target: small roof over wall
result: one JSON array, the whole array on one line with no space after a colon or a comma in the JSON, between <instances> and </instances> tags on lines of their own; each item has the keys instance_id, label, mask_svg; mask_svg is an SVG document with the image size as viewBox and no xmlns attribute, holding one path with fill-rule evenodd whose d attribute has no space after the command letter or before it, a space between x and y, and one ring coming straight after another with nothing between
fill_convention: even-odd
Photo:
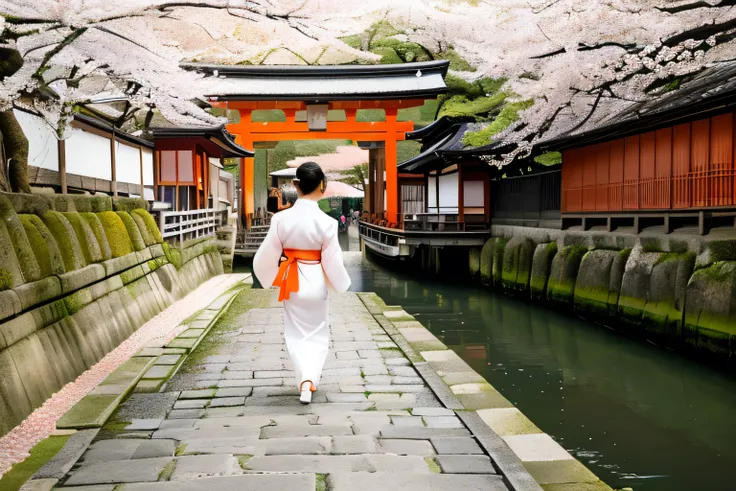
<instances>
[{"instance_id":1,"label":"small roof over wall","mask_svg":"<svg viewBox=\"0 0 736 491\"><path fill-rule=\"evenodd\" d=\"M472 124L462 119L455 119L442 117L427 127L407 134L407 138L421 140L423 144L420 154L398 165L399 172L422 174L433 170L440 169L449 165L445 155L449 151L463 149L463 136Z\"/></svg>"},{"instance_id":2,"label":"small roof over wall","mask_svg":"<svg viewBox=\"0 0 736 491\"><path fill-rule=\"evenodd\" d=\"M189 144L194 144L198 145L204 149L210 157L218 158L247 157L254 157L254 152L243 148L236 144L232 137L226 130L224 126L218 127L198 127L176 128L152 128L155 143L167 140L178 140L185 141Z\"/></svg>"},{"instance_id":3,"label":"small roof over wall","mask_svg":"<svg viewBox=\"0 0 736 491\"><path fill-rule=\"evenodd\" d=\"M307 102L321 102L347 100L423 99L433 98L448 91L444 79L450 63L445 60L427 62L384 65L281 66L266 65L244 66L198 64L194 63L182 64L182 68L203 73L207 76L208 88L207 96L221 101L254 100L295 100Z\"/></svg>"}]
</instances>

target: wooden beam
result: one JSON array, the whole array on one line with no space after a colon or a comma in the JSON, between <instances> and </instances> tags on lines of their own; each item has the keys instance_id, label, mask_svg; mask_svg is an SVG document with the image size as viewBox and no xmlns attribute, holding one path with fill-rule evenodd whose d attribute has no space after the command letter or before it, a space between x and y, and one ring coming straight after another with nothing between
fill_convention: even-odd
<instances>
[{"instance_id":1,"label":"wooden beam","mask_svg":"<svg viewBox=\"0 0 736 491\"><path fill-rule=\"evenodd\" d=\"M396 122L394 118L393 122L358 122L353 120L341 121L328 121L326 130L319 133L373 133L394 131L395 132L408 132L414 129L413 123L409 122ZM251 133L258 134L299 133L299 132L310 133L309 127L307 122L288 121L288 117L286 122L256 122L249 125ZM312 130L311 133L317 133Z\"/></svg>"},{"instance_id":2,"label":"wooden beam","mask_svg":"<svg viewBox=\"0 0 736 491\"><path fill-rule=\"evenodd\" d=\"M111 160L111 185L112 189L113 197L118 197L117 182L116 162L115 135L114 130L110 138Z\"/></svg>"},{"instance_id":3,"label":"wooden beam","mask_svg":"<svg viewBox=\"0 0 736 491\"><path fill-rule=\"evenodd\" d=\"M66 162L65 145L65 140L62 139L58 141L57 149L58 147L58 162L59 166L58 168L60 180L61 193L66 195L68 191L67 184Z\"/></svg>"},{"instance_id":4,"label":"wooden beam","mask_svg":"<svg viewBox=\"0 0 736 491\"><path fill-rule=\"evenodd\" d=\"M348 140L364 142L380 141L384 141L389 134L393 135L393 141L401 141L405 140L405 132L399 131L393 133L381 132L365 132L343 133L315 131L309 132L303 132L268 133L258 132L249 132L248 139L253 142L274 142L300 140ZM228 131L233 134L237 134L241 131L234 126L229 126ZM246 147L246 149L252 149L253 147Z\"/></svg>"}]
</instances>

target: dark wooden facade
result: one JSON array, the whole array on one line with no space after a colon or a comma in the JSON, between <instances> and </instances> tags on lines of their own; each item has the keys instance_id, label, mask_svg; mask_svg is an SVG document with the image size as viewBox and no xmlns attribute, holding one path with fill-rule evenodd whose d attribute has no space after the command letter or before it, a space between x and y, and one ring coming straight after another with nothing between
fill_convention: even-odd
<instances>
[{"instance_id":1,"label":"dark wooden facade","mask_svg":"<svg viewBox=\"0 0 736 491\"><path fill-rule=\"evenodd\" d=\"M736 186L734 162L734 122L736 111L593 145L563 151L562 202L562 213L654 210L676 210L733 207L736 203Z\"/></svg>"}]
</instances>

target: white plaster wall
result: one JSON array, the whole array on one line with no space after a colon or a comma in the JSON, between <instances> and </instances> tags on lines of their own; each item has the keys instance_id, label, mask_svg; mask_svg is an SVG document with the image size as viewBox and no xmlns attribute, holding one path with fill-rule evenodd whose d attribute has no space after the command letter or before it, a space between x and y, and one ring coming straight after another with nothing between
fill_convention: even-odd
<instances>
[{"instance_id":1,"label":"white plaster wall","mask_svg":"<svg viewBox=\"0 0 736 491\"><path fill-rule=\"evenodd\" d=\"M484 181L464 181L464 207L483 207L485 199L484 196Z\"/></svg>"},{"instance_id":2,"label":"white plaster wall","mask_svg":"<svg viewBox=\"0 0 736 491\"><path fill-rule=\"evenodd\" d=\"M130 146L120 142L116 142L116 178L118 182L130 183L140 185L141 179L140 164L141 166L140 153L139 148Z\"/></svg>"},{"instance_id":3,"label":"white plaster wall","mask_svg":"<svg viewBox=\"0 0 736 491\"><path fill-rule=\"evenodd\" d=\"M428 201L427 205L429 213L437 213L436 184L436 177L428 177Z\"/></svg>"},{"instance_id":4,"label":"white plaster wall","mask_svg":"<svg viewBox=\"0 0 736 491\"><path fill-rule=\"evenodd\" d=\"M145 186L154 186L154 172L153 155L153 151L149 149L142 149L143 161L143 178Z\"/></svg>"},{"instance_id":5,"label":"white plaster wall","mask_svg":"<svg viewBox=\"0 0 736 491\"><path fill-rule=\"evenodd\" d=\"M22 111L15 110L14 113L29 142L29 165L51 170L58 171L58 164L59 160L58 149L58 141L54 132L43 119Z\"/></svg>"},{"instance_id":6,"label":"white plaster wall","mask_svg":"<svg viewBox=\"0 0 736 491\"><path fill-rule=\"evenodd\" d=\"M65 145L66 152L66 161L67 173L97 178L110 181L112 177L111 166L111 152L109 139L74 128Z\"/></svg>"},{"instance_id":7,"label":"white plaster wall","mask_svg":"<svg viewBox=\"0 0 736 491\"><path fill-rule=\"evenodd\" d=\"M439 185L440 213L458 213L458 201L459 197L458 186L458 181L459 173L456 172L451 174L439 176Z\"/></svg>"}]
</instances>

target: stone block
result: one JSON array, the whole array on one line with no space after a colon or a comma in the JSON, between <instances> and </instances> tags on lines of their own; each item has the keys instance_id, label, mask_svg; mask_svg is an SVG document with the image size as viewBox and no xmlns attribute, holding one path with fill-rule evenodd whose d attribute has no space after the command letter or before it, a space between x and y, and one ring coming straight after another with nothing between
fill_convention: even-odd
<instances>
[{"instance_id":1,"label":"stone block","mask_svg":"<svg viewBox=\"0 0 736 491\"><path fill-rule=\"evenodd\" d=\"M264 455L318 455L329 454L332 450L332 444L331 437L323 437L291 438L284 438L259 440L258 444L262 444ZM343 438L351 438L347 436Z\"/></svg>"},{"instance_id":2,"label":"stone block","mask_svg":"<svg viewBox=\"0 0 736 491\"><path fill-rule=\"evenodd\" d=\"M464 428L462 422L455 416L424 416L423 419L427 427L432 428Z\"/></svg>"},{"instance_id":3,"label":"stone block","mask_svg":"<svg viewBox=\"0 0 736 491\"><path fill-rule=\"evenodd\" d=\"M111 277L120 273L137 265L138 263L137 257L135 253L130 253L125 255L102 262L102 264L105 268L107 277Z\"/></svg>"},{"instance_id":4,"label":"stone block","mask_svg":"<svg viewBox=\"0 0 736 491\"><path fill-rule=\"evenodd\" d=\"M547 287L547 300L553 305L562 308L570 308L573 306L575 285L581 261L584 255L588 250L586 246L578 245L572 245L561 248L554 257L550 269L550 275Z\"/></svg>"},{"instance_id":5,"label":"stone block","mask_svg":"<svg viewBox=\"0 0 736 491\"><path fill-rule=\"evenodd\" d=\"M495 469L489 457L482 455L440 455L435 458L443 473L452 474L495 474Z\"/></svg>"},{"instance_id":6,"label":"stone block","mask_svg":"<svg viewBox=\"0 0 736 491\"><path fill-rule=\"evenodd\" d=\"M389 481L392 488L410 491L508 491L500 476L492 475L463 475L394 473L390 474L378 472L371 473L365 472L360 472L342 473L331 473L327 479L328 488L332 491L373 491L384 488Z\"/></svg>"},{"instance_id":7,"label":"stone block","mask_svg":"<svg viewBox=\"0 0 736 491\"><path fill-rule=\"evenodd\" d=\"M51 491L58 482L58 479L31 479L25 483L20 487L20 491Z\"/></svg>"},{"instance_id":8,"label":"stone block","mask_svg":"<svg viewBox=\"0 0 736 491\"><path fill-rule=\"evenodd\" d=\"M155 482L165 467L171 462L172 458L157 458L153 459L128 460L95 462L84 464L72 473L65 483L66 486L74 486L98 484L144 482Z\"/></svg>"},{"instance_id":9,"label":"stone block","mask_svg":"<svg viewBox=\"0 0 736 491\"><path fill-rule=\"evenodd\" d=\"M501 275L501 285L504 291L510 294L524 294L528 291L533 258L536 246L532 240L521 236L516 236L506 243L503 255L503 259Z\"/></svg>"},{"instance_id":10,"label":"stone block","mask_svg":"<svg viewBox=\"0 0 736 491\"><path fill-rule=\"evenodd\" d=\"M538 244L535 249L532 261L532 266L529 285L530 295L533 300L546 300L547 287L550 274L551 266L554 257L557 253L557 246L556 242Z\"/></svg>"},{"instance_id":11,"label":"stone block","mask_svg":"<svg viewBox=\"0 0 736 491\"><path fill-rule=\"evenodd\" d=\"M452 454L456 455L473 454L483 454L483 451L473 437L435 437L430 440L435 450L439 454Z\"/></svg>"},{"instance_id":12,"label":"stone block","mask_svg":"<svg viewBox=\"0 0 736 491\"><path fill-rule=\"evenodd\" d=\"M70 293L77 290L102 280L106 275L106 269L100 264L90 264L84 268L59 275L59 279L62 293Z\"/></svg>"},{"instance_id":13,"label":"stone block","mask_svg":"<svg viewBox=\"0 0 736 491\"><path fill-rule=\"evenodd\" d=\"M47 462L33 475L33 479L52 479L56 480L61 479L71 470L96 436L99 430L95 429L75 431L69 438L62 449L53 457Z\"/></svg>"},{"instance_id":14,"label":"stone block","mask_svg":"<svg viewBox=\"0 0 736 491\"><path fill-rule=\"evenodd\" d=\"M435 455L435 451L429 441L423 440L384 439L380 440L380 447L381 451L389 454L404 455L413 455L427 457Z\"/></svg>"},{"instance_id":15,"label":"stone block","mask_svg":"<svg viewBox=\"0 0 736 491\"><path fill-rule=\"evenodd\" d=\"M93 462L121 461L135 459L143 459L169 457L173 457L177 443L173 440L119 439L112 439L110 440L100 440L91 445L84 455L83 462L85 466Z\"/></svg>"},{"instance_id":16,"label":"stone block","mask_svg":"<svg viewBox=\"0 0 736 491\"><path fill-rule=\"evenodd\" d=\"M562 461L545 461L523 462L524 467L538 483L544 486L552 484L573 483L581 484L586 483L595 483L599 481L597 477L581 463L576 460L570 459Z\"/></svg>"},{"instance_id":17,"label":"stone block","mask_svg":"<svg viewBox=\"0 0 736 491\"><path fill-rule=\"evenodd\" d=\"M4 291L0 291L0 322L9 317L17 314L22 311L22 306L19 295L13 290L6 290Z\"/></svg>"},{"instance_id":18,"label":"stone block","mask_svg":"<svg viewBox=\"0 0 736 491\"><path fill-rule=\"evenodd\" d=\"M483 409L476 411L484 422L500 436L541 433L543 432L537 427L525 416L517 408L497 408L493 409Z\"/></svg>"},{"instance_id":19,"label":"stone block","mask_svg":"<svg viewBox=\"0 0 736 491\"><path fill-rule=\"evenodd\" d=\"M129 484L125 485L125 491L200 491L204 485L208 489L220 491L271 491L278 489L293 491L314 491L316 483L315 474L250 474L246 475L236 476L213 477L187 481L174 481L154 483L143 483Z\"/></svg>"},{"instance_id":20,"label":"stone block","mask_svg":"<svg viewBox=\"0 0 736 491\"><path fill-rule=\"evenodd\" d=\"M369 454L378 452L376 439L368 435L349 435L345 436L332 436L332 454Z\"/></svg>"},{"instance_id":21,"label":"stone block","mask_svg":"<svg viewBox=\"0 0 736 491\"><path fill-rule=\"evenodd\" d=\"M242 397L247 397L251 395L254 389L251 387L238 387L234 388L225 388L217 389L215 397L219 398Z\"/></svg>"},{"instance_id":22,"label":"stone block","mask_svg":"<svg viewBox=\"0 0 736 491\"><path fill-rule=\"evenodd\" d=\"M232 455L198 455L194 456L185 456L176 458L176 467L171 477L171 481L193 480L207 477L224 476L237 474L241 474L242 470L237 458Z\"/></svg>"},{"instance_id":23,"label":"stone block","mask_svg":"<svg viewBox=\"0 0 736 491\"><path fill-rule=\"evenodd\" d=\"M175 367L171 365L154 365L148 370L144 376L145 379L165 379L169 377L173 371Z\"/></svg>"},{"instance_id":24,"label":"stone block","mask_svg":"<svg viewBox=\"0 0 736 491\"><path fill-rule=\"evenodd\" d=\"M538 434L514 435L503 437L503 439L511 449L519 458L522 462L539 461L554 461L571 460L574 458L547 434L542 433Z\"/></svg>"},{"instance_id":25,"label":"stone block","mask_svg":"<svg viewBox=\"0 0 736 491\"><path fill-rule=\"evenodd\" d=\"M17 296L20 301L22 310L26 310L39 304L44 303L61 296L61 284L58 276L51 276L40 280L18 286L14 290Z\"/></svg>"},{"instance_id":26,"label":"stone block","mask_svg":"<svg viewBox=\"0 0 736 491\"><path fill-rule=\"evenodd\" d=\"M319 436L331 436L354 435L351 426L347 425L313 425L308 424L299 426L270 426L262 428L260 432L260 438L264 439L269 438L293 438Z\"/></svg>"},{"instance_id":27,"label":"stone block","mask_svg":"<svg viewBox=\"0 0 736 491\"><path fill-rule=\"evenodd\" d=\"M226 407L243 406L245 403L245 397L218 397L210 402L209 408Z\"/></svg>"},{"instance_id":28,"label":"stone block","mask_svg":"<svg viewBox=\"0 0 736 491\"><path fill-rule=\"evenodd\" d=\"M390 426L383 428L380 432L381 439L398 439L421 440L427 440L431 438L444 437L470 437L469 431L465 429L448 428L403 428Z\"/></svg>"}]
</instances>

